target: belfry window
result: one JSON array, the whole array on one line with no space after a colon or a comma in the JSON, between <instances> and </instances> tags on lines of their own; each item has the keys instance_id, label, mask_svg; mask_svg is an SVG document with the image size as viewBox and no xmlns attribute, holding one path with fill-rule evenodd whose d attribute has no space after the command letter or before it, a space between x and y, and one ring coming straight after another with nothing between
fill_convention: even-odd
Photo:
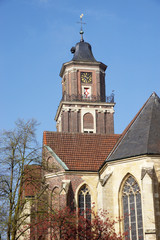
<instances>
[{"instance_id":1,"label":"belfry window","mask_svg":"<svg viewBox=\"0 0 160 240\"><path fill-rule=\"evenodd\" d=\"M84 113L83 120L83 132L86 133L93 133L94 131L94 122L93 115L90 113L86 113L85 115Z\"/></svg>"},{"instance_id":2,"label":"belfry window","mask_svg":"<svg viewBox=\"0 0 160 240\"><path fill-rule=\"evenodd\" d=\"M141 198L141 194L140 189L138 184L132 176L129 176L125 182L122 191L122 204L123 208L124 224L124 232L128 232L128 235L125 236L125 240L129 240L127 239L134 240L142 240L144 239L143 234L143 228L142 215Z\"/></svg>"},{"instance_id":3,"label":"belfry window","mask_svg":"<svg viewBox=\"0 0 160 240\"><path fill-rule=\"evenodd\" d=\"M89 189L87 185L85 184L80 190L78 196L78 203L79 211L79 215L84 217L89 220L91 220L91 197Z\"/></svg>"}]
</instances>

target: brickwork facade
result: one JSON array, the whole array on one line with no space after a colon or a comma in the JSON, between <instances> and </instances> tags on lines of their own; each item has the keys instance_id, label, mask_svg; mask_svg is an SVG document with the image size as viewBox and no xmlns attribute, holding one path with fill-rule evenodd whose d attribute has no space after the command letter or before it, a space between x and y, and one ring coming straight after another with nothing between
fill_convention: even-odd
<instances>
[{"instance_id":1,"label":"brickwork facade","mask_svg":"<svg viewBox=\"0 0 160 240\"><path fill-rule=\"evenodd\" d=\"M88 113L93 114L93 119L94 125L92 129L94 133L99 133L114 134L114 127L113 129L114 122L114 109L114 103L107 103L105 93L105 73L106 67L104 64L97 62L74 62L70 61L72 62L65 63L62 67L60 76L62 77L62 93L63 97L58 109L55 119L57 123L57 128L58 132L87 132L90 127L83 126L84 117L83 114L84 110L88 109ZM104 112L107 108L107 111L113 116L106 118L104 114L99 114L93 113L93 107L96 112L96 108L101 108ZM82 74L90 74L91 77L90 81L80 79ZM78 113L73 113L74 111L78 111ZM85 95L85 91L87 91L87 95ZM86 102L87 106L84 105Z\"/></svg>"}]
</instances>

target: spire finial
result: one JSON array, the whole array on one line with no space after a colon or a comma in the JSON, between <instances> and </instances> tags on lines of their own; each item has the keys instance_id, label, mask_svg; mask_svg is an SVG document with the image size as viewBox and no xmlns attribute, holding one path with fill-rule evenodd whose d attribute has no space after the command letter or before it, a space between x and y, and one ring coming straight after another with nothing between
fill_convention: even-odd
<instances>
[{"instance_id":1,"label":"spire finial","mask_svg":"<svg viewBox=\"0 0 160 240\"><path fill-rule=\"evenodd\" d=\"M81 40L79 41L84 42L83 35L84 33L83 28L83 24L87 24L84 22L82 22L83 14L83 12L80 16L80 22L77 22L81 24L81 28L80 32L81 36Z\"/></svg>"}]
</instances>

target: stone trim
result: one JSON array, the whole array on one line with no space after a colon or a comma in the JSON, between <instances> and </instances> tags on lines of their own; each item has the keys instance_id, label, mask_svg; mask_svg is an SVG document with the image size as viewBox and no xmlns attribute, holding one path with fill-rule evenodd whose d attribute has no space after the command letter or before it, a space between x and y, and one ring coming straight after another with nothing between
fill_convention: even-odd
<instances>
[{"instance_id":1,"label":"stone trim","mask_svg":"<svg viewBox=\"0 0 160 240\"><path fill-rule=\"evenodd\" d=\"M97 175L98 177L98 172L90 172L76 171L66 171L62 172L63 171L59 172L55 173L57 174L53 173L49 173L45 174L45 178L52 178L62 176L73 175L77 176L76 175L80 176L79 175L87 176L90 175L95 176Z\"/></svg>"},{"instance_id":2,"label":"stone trim","mask_svg":"<svg viewBox=\"0 0 160 240\"><path fill-rule=\"evenodd\" d=\"M114 113L114 107L115 103L99 102L100 103L92 102L87 103L85 102L65 102L61 101L58 107L55 118L55 121L57 121L62 110L62 109L66 108L66 104L67 105L71 106L68 108L72 109L70 108L75 108L81 109L86 107L86 105L92 108L92 106L95 110L99 110L100 106L105 110L110 113ZM76 104L76 107L75 106Z\"/></svg>"},{"instance_id":3,"label":"stone trim","mask_svg":"<svg viewBox=\"0 0 160 240\"><path fill-rule=\"evenodd\" d=\"M152 180L153 180L153 168L149 167L142 167L141 172L141 179L142 181L144 177L147 173L149 175Z\"/></svg>"},{"instance_id":4,"label":"stone trim","mask_svg":"<svg viewBox=\"0 0 160 240\"><path fill-rule=\"evenodd\" d=\"M59 158L49 146L45 145L44 146L50 153L55 159L64 169L65 170L69 170L65 163Z\"/></svg>"},{"instance_id":5,"label":"stone trim","mask_svg":"<svg viewBox=\"0 0 160 240\"><path fill-rule=\"evenodd\" d=\"M60 195L63 190L64 190L67 195L69 188L71 180L62 180L60 193Z\"/></svg>"},{"instance_id":6,"label":"stone trim","mask_svg":"<svg viewBox=\"0 0 160 240\"><path fill-rule=\"evenodd\" d=\"M101 71L99 72L105 73L106 68L105 70L101 68L103 68L103 66L107 67L107 66L100 62L79 62L76 64L71 61L72 62L67 62L63 64L60 72L60 77L64 76L64 75L73 70L73 67L74 69L74 70L78 70L83 69L88 70L92 69L96 71ZM74 67L73 66L74 63ZM87 66L84 66L85 65Z\"/></svg>"},{"instance_id":7,"label":"stone trim","mask_svg":"<svg viewBox=\"0 0 160 240\"><path fill-rule=\"evenodd\" d=\"M111 176L112 175L112 171L111 173L106 174L103 179L100 179L100 182L103 187L104 187L107 182Z\"/></svg>"},{"instance_id":8,"label":"stone trim","mask_svg":"<svg viewBox=\"0 0 160 240\"><path fill-rule=\"evenodd\" d=\"M145 232L145 234L156 234L156 229L146 229Z\"/></svg>"}]
</instances>

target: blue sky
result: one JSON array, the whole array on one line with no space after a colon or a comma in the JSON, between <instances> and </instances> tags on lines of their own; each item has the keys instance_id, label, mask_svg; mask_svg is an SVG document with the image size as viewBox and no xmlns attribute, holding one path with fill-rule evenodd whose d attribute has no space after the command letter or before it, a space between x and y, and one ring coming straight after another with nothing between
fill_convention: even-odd
<instances>
[{"instance_id":1,"label":"blue sky","mask_svg":"<svg viewBox=\"0 0 160 240\"><path fill-rule=\"evenodd\" d=\"M59 75L60 70L63 63L71 60L72 56L70 50L80 39L80 25L77 24L80 14L84 14L84 20L87 24L84 27L84 39L92 45L93 54L96 59L108 65L106 73L106 95L109 95L115 89L115 133L121 133L154 90L160 96L160 0L102 0L96 1L92 0L61 0L57 1L53 0L0 0L0 75L1 89L0 100L1 108L0 129L11 129L18 118L28 119L33 118L37 119L40 124L37 134L38 139L41 144L43 130L56 131L54 118L61 98L61 79Z\"/></svg>"}]
</instances>

